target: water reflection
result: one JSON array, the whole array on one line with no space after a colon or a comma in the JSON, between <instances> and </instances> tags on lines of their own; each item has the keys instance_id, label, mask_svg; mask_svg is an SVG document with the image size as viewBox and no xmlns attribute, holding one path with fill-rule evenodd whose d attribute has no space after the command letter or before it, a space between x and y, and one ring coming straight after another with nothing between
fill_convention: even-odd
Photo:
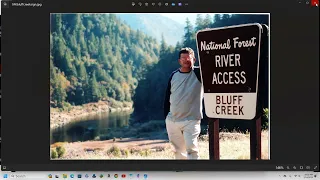
<instances>
[{"instance_id":1,"label":"water reflection","mask_svg":"<svg viewBox=\"0 0 320 180\"><path fill-rule=\"evenodd\" d=\"M102 135L107 135L109 130L116 128L128 127L129 125L130 113L126 112L120 112L116 113L101 113L80 118L76 119L68 124L64 126L51 131L50 138L51 136L51 144L57 142L72 142L92 140L96 137Z\"/></svg>"}]
</instances>

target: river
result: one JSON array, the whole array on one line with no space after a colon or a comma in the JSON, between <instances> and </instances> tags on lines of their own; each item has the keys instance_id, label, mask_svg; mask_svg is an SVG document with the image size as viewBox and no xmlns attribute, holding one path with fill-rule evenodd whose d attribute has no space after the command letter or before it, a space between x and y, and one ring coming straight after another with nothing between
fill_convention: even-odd
<instances>
[{"instance_id":1,"label":"river","mask_svg":"<svg viewBox=\"0 0 320 180\"><path fill-rule=\"evenodd\" d=\"M50 138L51 144L58 142L73 142L93 140L102 134L107 134L111 129L118 128L128 128L129 124L129 120L132 112L115 112L113 113L100 113L95 115L91 115L76 119L69 123L63 126L53 130L51 130L50 134Z\"/></svg>"}]
</instances>

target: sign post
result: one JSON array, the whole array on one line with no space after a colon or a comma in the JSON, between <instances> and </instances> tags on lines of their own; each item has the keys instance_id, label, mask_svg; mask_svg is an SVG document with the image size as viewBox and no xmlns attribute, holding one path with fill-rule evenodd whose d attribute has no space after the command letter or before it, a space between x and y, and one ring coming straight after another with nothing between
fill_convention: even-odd
<instances>
[{"instance_id":1,"label":"sign post","mask_svg":"<svg viewBox=\"0 0 320 180\"><path fill-rule=\"evenodd\" d=\"M209 125L209 131L210 143L216 143L213 145L209 145L210 149L210 159L219 159L219 154L214 154L220 152L214 148L219 146L219 127L215 126L219 124L218 119L232 119L253 120L256 115L259 70L260 48L262 26L257 23L249 24L234 26L202 30L197 33L196 37L198 50L202 81L204 89L204 102L206 113L209 118ZM213 124L211 128L210 124Z\"/></svg>"},{"instance_id":2,"label":"sign post","mask_svg":"<svg viewBox=\"0 0 320 180\"><path fill-rule=\"evenodd\" d=\"M209 123L208 121L209 127L209 152L210 160L219 160L220 158L220 154L219 137L219 119L217 119L209 118Z\"/></svg>"},{"instance_id":3,"label":"sign post","mask_svg":"<svg viewBox=\"0 0 320 180\"><path fill-rule=\"evenodd\" d=\"M268 96L268 91L264 91L268 85L268 39L269 33L268 26L264 25L262 25L261 46L260 51L261 51L260 55L259 80L258 91L257 110L256 117L252 120L250 130L250 159L253 160L261 160L261 124L262 120L261 118L263 115L263 108L261 107L267 107L268 105L268 101L266 101L263 97Z\"/></svg>"},{"instance_id":4,"label":"sign post","mask_svg":"<svg viewBox=\"0 0 320 180\"><path fill-rule=\"evenodd\" d=\"M261 160L261 116L256 119L252 120L251 124L250 133L250 159L253 160Z\"/></svg>"}]
</instances>

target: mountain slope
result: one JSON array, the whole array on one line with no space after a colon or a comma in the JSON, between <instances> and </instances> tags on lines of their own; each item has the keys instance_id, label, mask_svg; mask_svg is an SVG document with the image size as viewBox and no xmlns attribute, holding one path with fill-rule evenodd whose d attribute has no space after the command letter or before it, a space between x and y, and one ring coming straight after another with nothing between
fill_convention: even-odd
<instances>
[{"instance_id":1,"label":"mountain slope","mask_svg":"<svg viewBox=\"0 0 320 180\"><path fill-rule=\"evenodd\" d=\"M128 24L132 29L136 30L140 30L145 33L153 37L155 37L160 43L162 33L166 41L169 44L174 46L179 40L180 42L184 33L184 26L182 25L184 22L179 23L171 19L161 15L155 14L117 14L117 16Z\"/></svg>"}]
</instances>

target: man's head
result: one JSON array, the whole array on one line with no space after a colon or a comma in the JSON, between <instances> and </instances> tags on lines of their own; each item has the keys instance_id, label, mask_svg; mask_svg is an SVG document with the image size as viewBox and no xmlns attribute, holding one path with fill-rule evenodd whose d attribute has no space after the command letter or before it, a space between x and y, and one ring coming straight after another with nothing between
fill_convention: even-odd
<instances>
[{"instance_id":1,"label":"man's head","mask_svg":"<svg viewBox=\"0 0 320 180\"><path fill-rule=\"evenodd\" d=\"M183 48L182 48L179 53L179 64L180 64L182 68L191 68L195 65L194 64L196 61L195 57L194 52L191 48L187 47Z\"/></svg>"}]
</instances>

